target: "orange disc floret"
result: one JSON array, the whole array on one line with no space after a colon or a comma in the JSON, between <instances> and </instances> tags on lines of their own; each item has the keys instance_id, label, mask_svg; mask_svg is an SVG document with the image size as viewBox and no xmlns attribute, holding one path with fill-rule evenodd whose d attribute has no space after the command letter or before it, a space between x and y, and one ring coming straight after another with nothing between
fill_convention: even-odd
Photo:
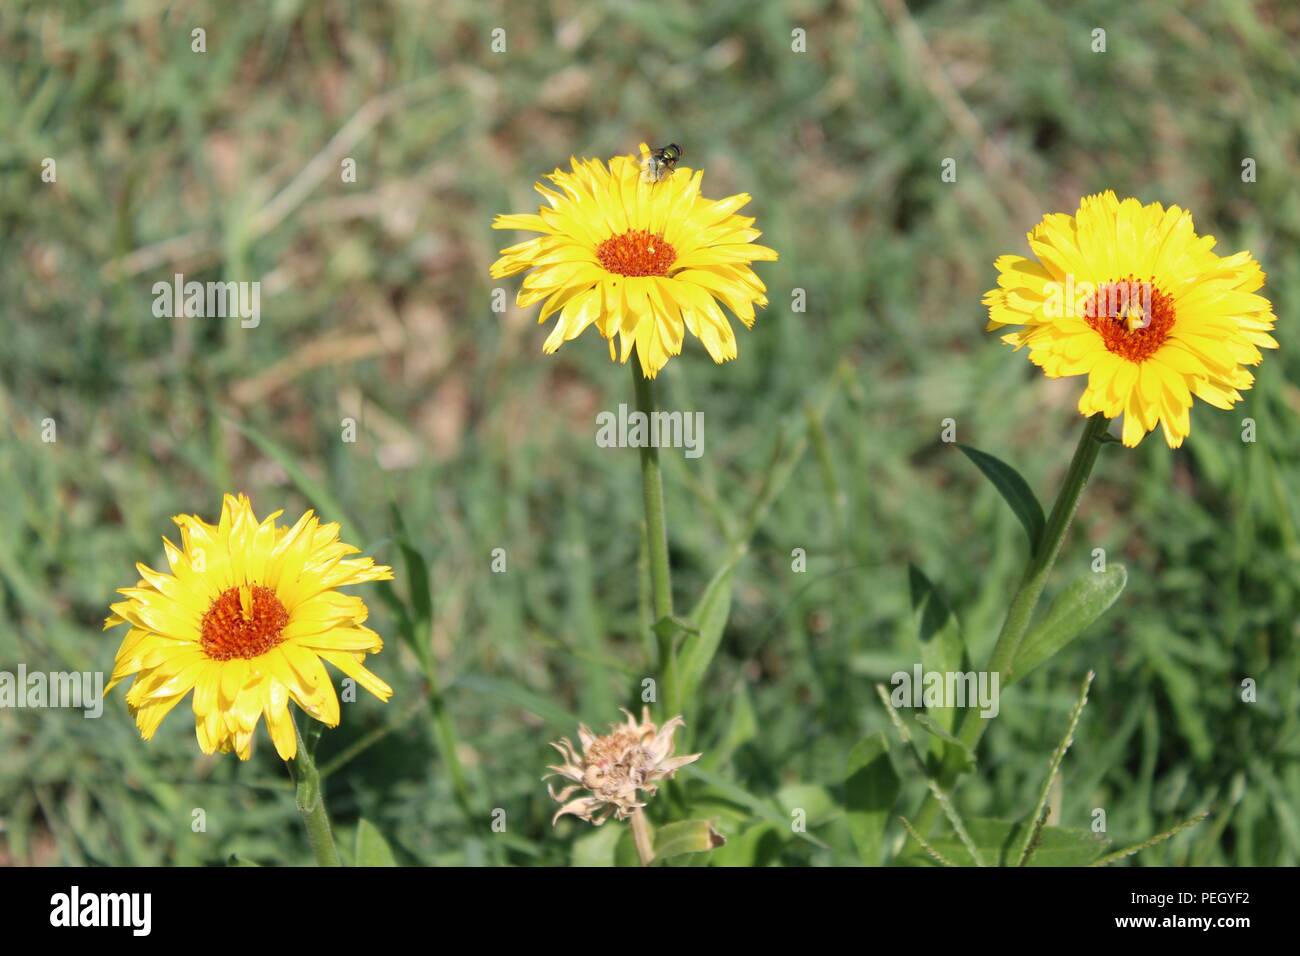
<instances>
[{"instance_id":1,"label":"orange disc floret","mask_svg":"<svg viewBox=\"0 0 1300 956\"><path fill-rule=\"evenodd\" d=\"M596 256L603 267L610 272L629 277L666 276L676 257L675 249L660 235L653 234L645 230L634 229L603 241L596 250Z\"/></svg>"},{"instance_id":2,"label":"orange disc floret","mask_svg":"<svg viewBox=\"0 0 1300 956\"><path fill-rule=\"evenodd\" d=\"M289 619L288 612L273 590L259 585L226 588L214 601L202 619L201 628L201 646L208 659L223 661L238 658L250 659L262 655L282 642L282 632Z\"/></svg>"}]
</instances>

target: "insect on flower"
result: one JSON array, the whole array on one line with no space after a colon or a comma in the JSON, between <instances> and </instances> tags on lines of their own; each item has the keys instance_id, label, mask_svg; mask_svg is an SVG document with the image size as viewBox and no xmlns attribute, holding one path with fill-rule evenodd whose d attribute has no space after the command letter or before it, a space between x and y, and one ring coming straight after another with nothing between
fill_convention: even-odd
<instances>
[{"instance_id":1,"label":"insect on flower","mask_svg":"<svg viewBox=\"0 0 1300 956\"><path fill-rule=\"evenodd\" d=\"M499 279L527 271L516 300L521 309L542 302L538 322L559 317L542 347L549 355L591 326L607 341L611 359L627 363L634 350L645 378L654 378L672 356L680 355L688 331L718 364L737 358L737 340L724 306L748 329L755 323L755 309L767 306L766 287L751 268L753 262L777 260L777 251L754 242L761 234L753 218L736 213L752 199L746 192L713 201L702 196L702 170L674 166L683 153L676 143L655 151L642 142L639 153L613 157L607 165L599 159L570 159L571 170L556 170L535 187L545 202L537 212L497 216L492 227L540 234L503 249L490 274ZM660 177L656 183L646 175L647 168Z\"/></svg>"},{"instance_id":2,"label":"insect on flower","mask_svg":"<svg viewBox=\"0 0 1300 956\"><path fill-rule=\"evenodd\" d=\"M669 177L673 174L677 163L684 154L682 147L675 143L671 143L664 147L652 149L643 154L641 161L643 179L652 183L657 183Z\"/></svg>"}]
</instances>

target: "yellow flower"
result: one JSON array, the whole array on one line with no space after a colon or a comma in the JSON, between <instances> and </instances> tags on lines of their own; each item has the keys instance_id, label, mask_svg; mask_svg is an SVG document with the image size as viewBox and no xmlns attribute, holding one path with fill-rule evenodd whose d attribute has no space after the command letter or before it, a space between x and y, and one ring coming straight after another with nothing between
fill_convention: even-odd
<instances>
[{"instance_id":1,"label":"yellow flower","mask_svg":"<svg viewBox=\"0 0 1300 956\"><path fill-rule=\"evenodd\" d=\"M680 167L666 178L654 183L641 170L649 149L643 142L640 157L616 156L607 167L599 160L571 160L572 172L557 170L547 177L562 193L539 183L534 187L549 202L535 214L500 215L492 228L538 232L542 235L502 250L490 273L496 279L530 269L516 300L521 308L543 300L539 323L559 311L558 321L542 348L549 354L593 324L608 342L611 359L616 358L614 336L620 343L619 361L626 363L634 345L645 377L654 378L670 357L681 353L685 329L697 337L717 364L737 357L736 338L719 301L750 328L755 320L754 306L766 306L765 287L750 267L752 261L777 259L776 251L753 242L761 233L753 228L754 218L735 215L752 197L743 193L716 202L701 197L702 172Z\"/></svg>"},{"instance_id":2,"label":"yellow flower","mask_svg":"<svg viewBox=\"0 0 1300 956\"><path fill-rule=\"evenodd\" d=\"M1109 191L1082 199L1076 215L1048 214L1027 236L1036 260L1007 254L996 261L999 287L985 294L990 329L1013 325L1024 328L1001 336L1007 344L1029 347L1029 359L1051 377L1088 375L1088 384L1077 405L1083 415L1124 416L1123 443L1132 448L1159 423L1169 447L1179 447L1189 432L1193 395L1218 408L1231 408L1255 379L1243 366L1261 363L1261 349L1278 347L1270 332L1276 320L1269 301L1258 293L1266 276L1248 251L1222 258L1212 252L1214 237L1195 234L1191 213L1178 207L1118 198Z\"/></svg>"},{"instance_id":3,"label":"yellow flower","mask_svg":"<svg viewBox=\"0 0 1300 956\"><path fill-rule=\"evenodd\" d=\"M385 702L392 689L362 665L365 655L382 649L381 637L363 624L369 612L360 598L336 591L340 586L393 578L391 569L368 558L348 558L359 550L338 540L339 524L321 524L310 510L292 528L275 525L279 510L258 523L247 497L226 495L218 524L214 526L191 514L173 518L181 530L181 548L163 538L170 574L136 564L142 581L120 591L128 600L112 605L104 630L125 623L131 625L117 655L108 689L134 674L126 700L144 739L151 739L164 716L192 690L198 742L204 753L235 751L241 759L249 759L254 728L263 714L278 754L285 760L295 757L297 746L289 700L330 727L339 723L339 701L322 661L328 662Z\"/></svg>"}]
</instances>

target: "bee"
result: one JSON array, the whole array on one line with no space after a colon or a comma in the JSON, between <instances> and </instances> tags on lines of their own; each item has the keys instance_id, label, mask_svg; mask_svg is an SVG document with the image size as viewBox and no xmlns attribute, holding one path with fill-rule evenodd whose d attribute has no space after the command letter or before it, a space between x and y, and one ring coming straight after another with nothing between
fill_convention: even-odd
<instances>
[{"instance_id":1,"label":"bee","mask_svg":"<svg viewBox=\"0 0 1300 956\"><path fill-rule=\"evenodd\" d=\"M651 183L656 183L668 178L674 171L677 163L684 154L682 147L675 143L671 143L664 147L652 149L642 161L642 178Z\"/></svg>"}]
</instances>

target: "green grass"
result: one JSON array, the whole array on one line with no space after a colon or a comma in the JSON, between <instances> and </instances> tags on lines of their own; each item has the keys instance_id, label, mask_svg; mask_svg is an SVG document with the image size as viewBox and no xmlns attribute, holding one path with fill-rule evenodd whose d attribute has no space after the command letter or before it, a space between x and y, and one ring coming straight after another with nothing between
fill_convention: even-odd
<instances>
[{"instance_id":1,"label":"green grass","mask_svg":"<svg viewBox=\"0 0 1300 956\"><path fill-rule=\"evenodd\" d=\"M362 695L320 745L321 767L356 752L324 785L345 853L361 816L378 826L402 863L550 865L628 855L627 841L567 820L553 832L542 773L575 716L603 727L653 669L636 453L595 447L594 414L632 400L629 380L592 333L544 358L534 309L494 314L488 266L510 236L489 230L492 215L534 208L533 180L574 156L608 156L648 142L682 142L712 197L745 191L779 263L758 265L772 300L731 365L715 367L695 342L659 378L664 405L705 411L705 457L664 456L676 606L688 609L719 561L727 535L781 453L807 445L736 570L733 609L688 732L707 758L652 806L659 820L715 815L730 841L716 859L749 864L854 864L842 786L850 750L868 733L893 730L871 685L915 661L907 563L923 568L958 612L973 660L986 661L1025 555L1017 519L939 428L951 416L961 440L1006 459L1050 502L1079 432L1078 380L1050 381L981 329L996 255L1024 251L1024 234L1046 211L1073 211L1080 195L1104 189L1188 207L1225 253L1249 247L1266 270L1281 343L1236 411L1195 407L1190 441L1173 453L1153 434L1136 450L1105 447L1048 596L1099 547L1129 568L1128 590L1090 631L1007 695L956 803L971 818L1028 816L1087 669L1097 674L1053 801L1061 826L1087 828L1102 807L1114 847L1137 843L1212 805L1212 818L1130 863L1300 864L1300 651L1300 433L1293 304L1300 293L1300 198L1293 186L1300 141L1300 15L1282 3L1092 3L1058 13L1037 2L789 3L517 4L263 4L225 13L198 3L14 3L0 9L0 670L109 670L121 633L100 634L108 603L141 561L157 567L176 512L214 517L224 491L247 490L259 512L319 505L378 560L400 566L392 504L433 575L432 650L477 809L466 822L434 742L422 677L389 603L363 590L388 646L372 667L397 690L388 706ZM253 761L201 758L186 702L143 744L116 689L98 721L67 711L0 711L0 862L116 864L310 861L288 777L262 729ZM262 324L153 318L151 285L180 271L189 279L262 280ZM924 795L920 777L899 759L907 815ZM790 808L807 810L808 834L790 833ZM339 182L342 157L356 159L358 183ZM190 52L193 27L207 28L207 54ZM339 440L344 417L359 421L357 444ZM57 159L57 184L39 181L43 158ZM1108 53L1090 52L1093 28L1107 29ZM791 53L792 28L807 30L808 53ZM508 28L507 53L488 48L496 26ZM791 549L807 550L808 572L791 573ZM1241 182L1242 158L1257 160L1258 182ZM1258 702L1240 702L1243 678L1258 682ZM1240 442L1243 417L1256 420L1258 442ZM507 573L491 573L492 549L506 549ZM940 181L944 158L957 160L957 183ZM57 421L57 443L40 441L44 418ZM792 289L806 290L807 312L791 312ZM506 833L492 831L491 809L506 810Z\"/></svg>"}]
</instances>

